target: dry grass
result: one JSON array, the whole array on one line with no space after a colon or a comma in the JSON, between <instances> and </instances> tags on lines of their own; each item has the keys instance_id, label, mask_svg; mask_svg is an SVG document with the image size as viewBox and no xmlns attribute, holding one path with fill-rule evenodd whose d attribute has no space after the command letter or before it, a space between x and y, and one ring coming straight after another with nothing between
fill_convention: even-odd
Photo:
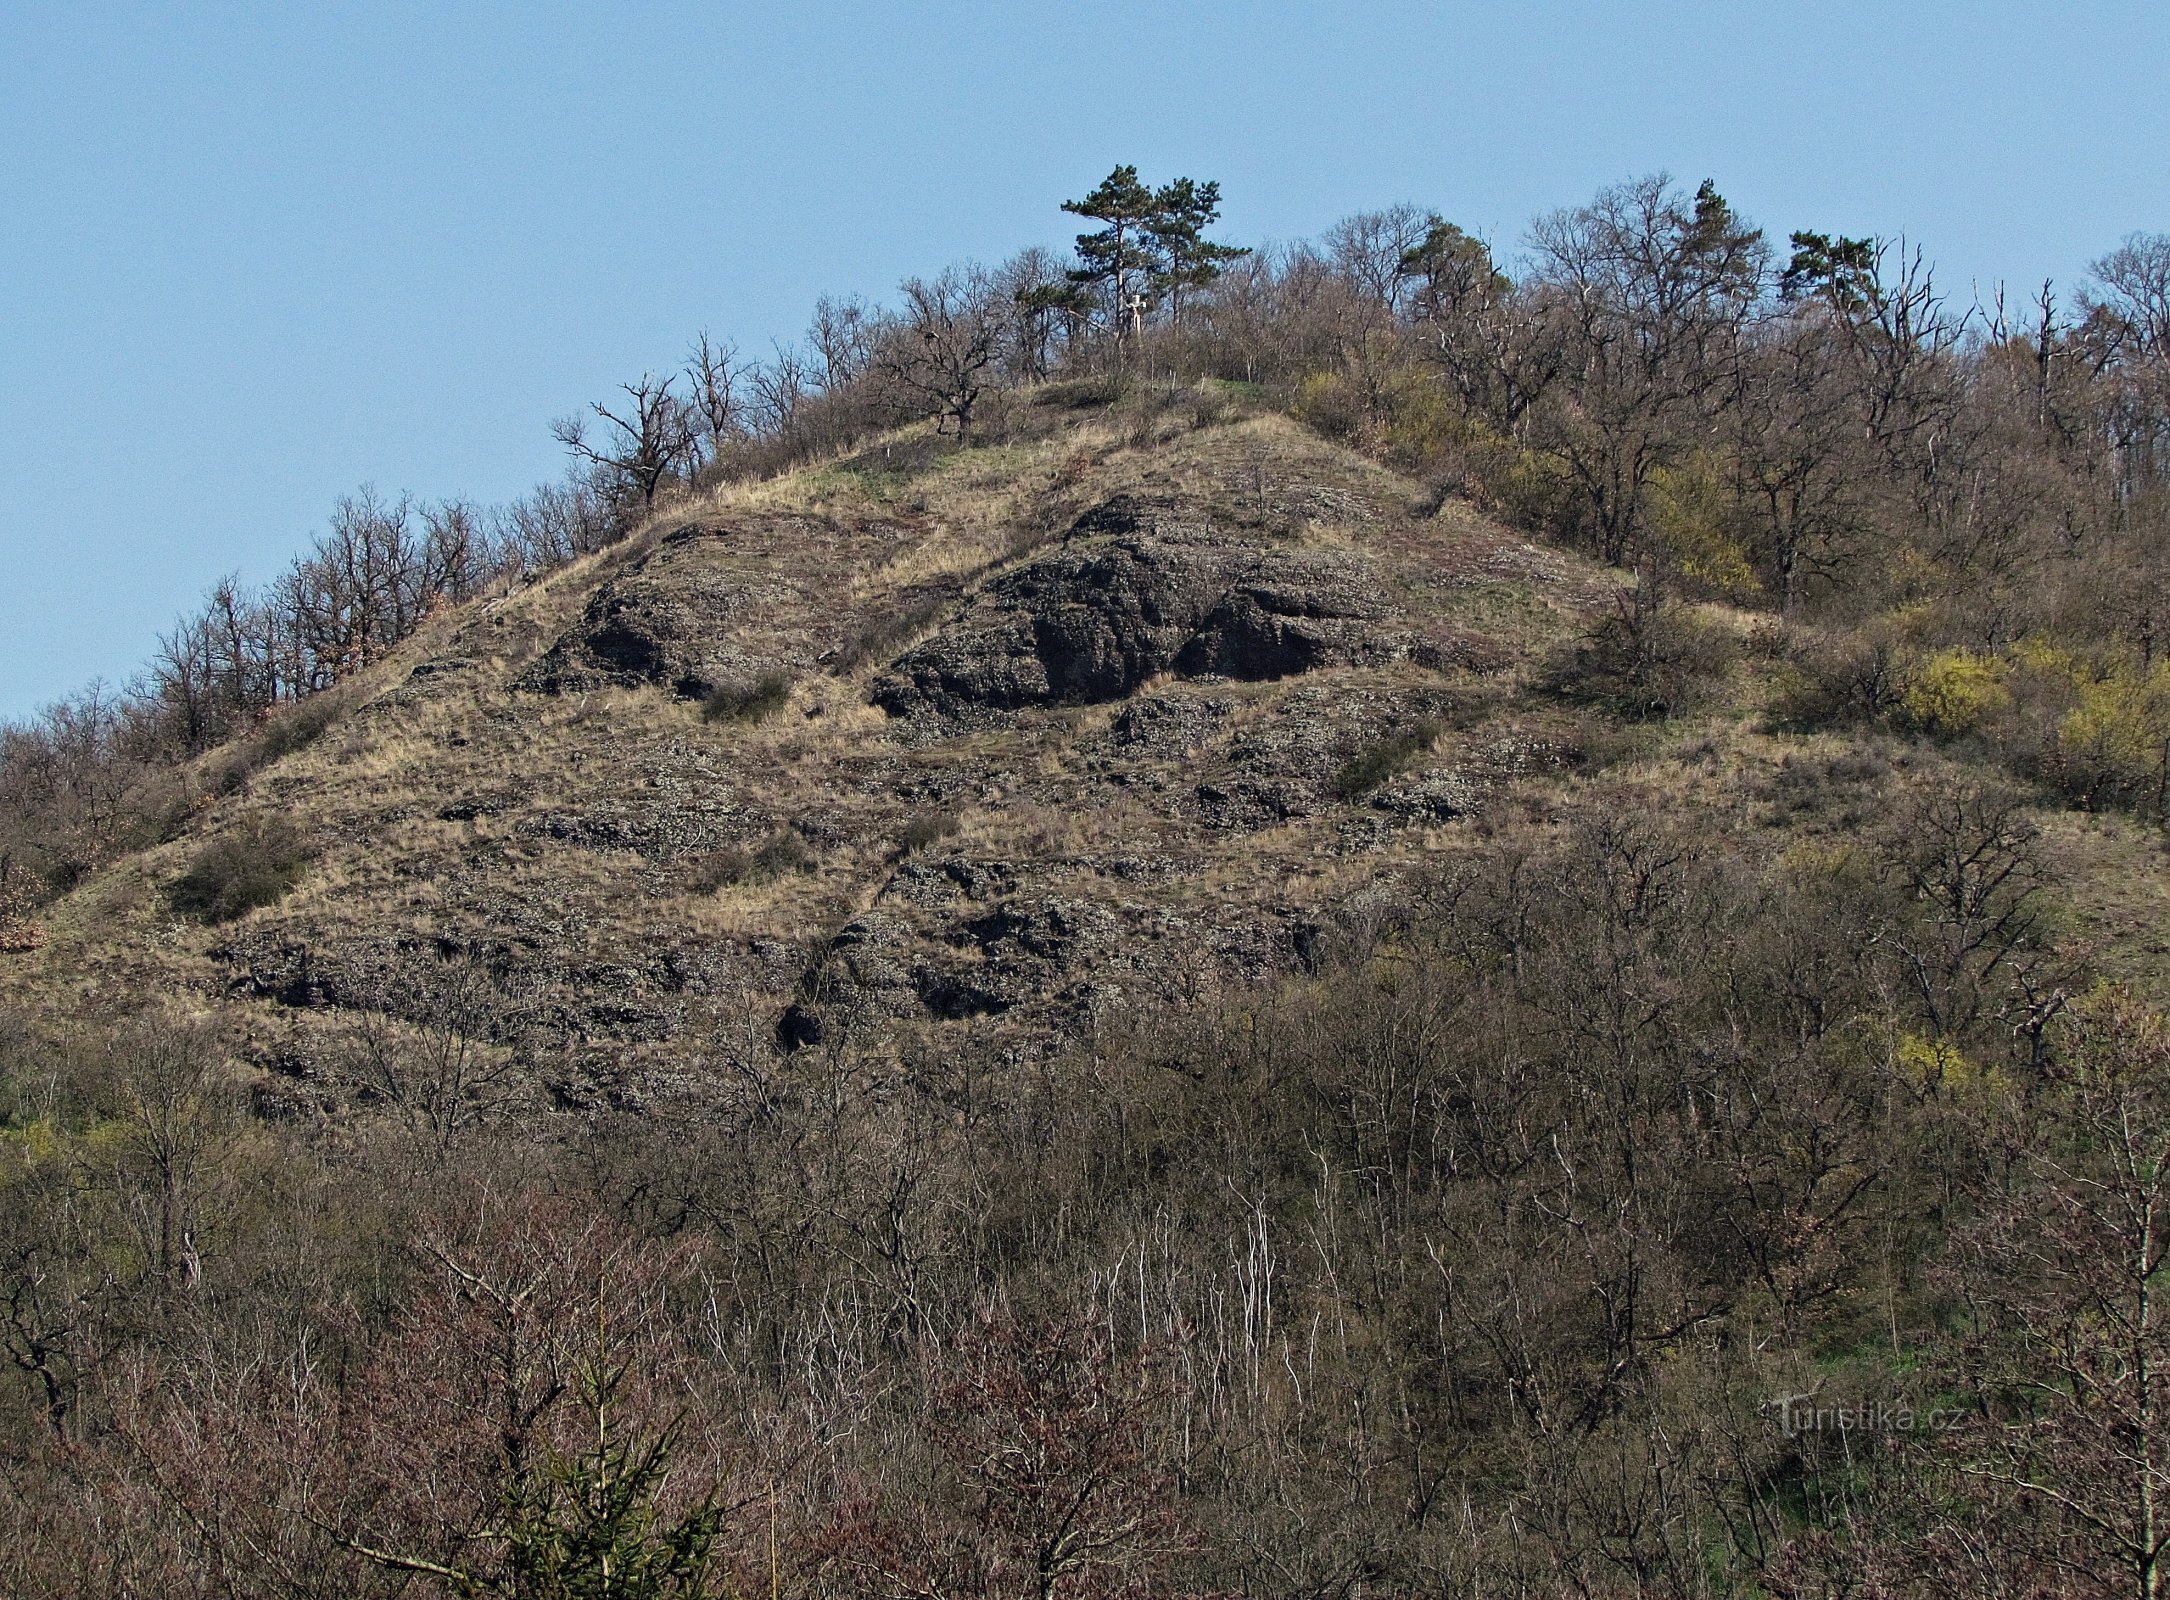
<instances>
[{"instance_id":1,"label":"dry grass","mask_svg":"<svg viewBox=\"0 0 2170 1600\"><path fill-rule=\"evenodd\" d=\"M983 583L1116 493L1194 502L1255 537L1363 549L1413 581L1410 592L1458 623L1533 641L1560 632L1590 574L1570 559L1523 545L1460 507L1414 523L1417 488L1270 415L1179 431L1142 449L1123 418L1090 412L1050 438L943 456L895 483L826 464L761 484L735 485L668 507L631 539L519 590L445 614L355 682L354 709L315 743L285 755L193 821L183 841L123 861L52 908L48 949L10 958L9 978L52 994L84 981L199 993L221 985L220 932L175 922L161 895L193 851L272 798L322 850L289 898L239 924L301 943L487 926L509 908L563 922L567 947L645 971L658 949L806 942L877 902L906 852L1004 862L1071 893L1119 896L1141 916L1201 927L1342 895L1437 851L1440 836L1409 828L1346 854L1332 832L1347 812L1218 835L1172 803L1196 781L1199 756L1116 751L1105 737L1120 705L1061 710L911 746L865 696L865 677L920 633L911 629L859 661L804 670L765 720L704 722L699 704L654 687L547 696L510 687L522 670L576 623L599 586L643 560L685 523L820 515L814 545L718 548L714 561L789 562L800 586L765 627L835 640L838 606L860 625L877 625L913 585ZM787 826L815 841L812 866L702 885L691 865L705 848L752 849ZM692 842L643 852L573 844L522 830L544 815L634 817L667 841L679 827ZM1215 749L1273 716L1287 685L1213 684L1207 692L1236 704L1209 735ZM1438 681L1412 668L1304 679L1351 695L1402 695ZM1125 855L1166 860L1168 871L1109 886L1105 861ZM464 656L464 669L409 679L418 664ZM930 816L956 819L955 833L912 831ZM913 913L928 940L938 942L937 912Z\"/></svg>"}]
</instances>

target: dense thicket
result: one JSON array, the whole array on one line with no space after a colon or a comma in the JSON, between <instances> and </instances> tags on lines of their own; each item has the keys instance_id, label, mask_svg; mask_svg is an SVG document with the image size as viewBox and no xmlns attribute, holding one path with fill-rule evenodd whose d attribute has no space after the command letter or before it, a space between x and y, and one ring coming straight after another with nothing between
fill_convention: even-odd
<instances>
[{"instance_id":1,"label":"dense thicket","mask_svg":"<svg viewBox=\"0 0 2170 1600\"><path fill-rule=\"evenodd\" d=\"M1624 794L1417 884L1397 914L1325 939L1315 975L1111 1027L1090 1050L1031 1069L969 1045L900 1055L871 1033L779 1058L758 1025L711 1040L716 1074L667 1110L616 1119L503 1119L507 1090L463 1046L452 970L439 1045L391 1057L360 1039L348 1069L378 1109L335 1137L251 1115L204 1027L161 1018L8 1047L0 1334L9 1358L4 1507L16 1592L279 1595L612 1593L1111 1594L1117 1593L1950 1594L2145 1594L2161 1567L2148 1507L2170 1473L2159 1305L2170 1035L2115 989L2092 990L2047 940L2050 876L2010 796L1938 780L1851 849L1816 854L1653 823ZM653 1587L594 1577L605 1558L656 1569Z\"/></svg>"}]
</instances>

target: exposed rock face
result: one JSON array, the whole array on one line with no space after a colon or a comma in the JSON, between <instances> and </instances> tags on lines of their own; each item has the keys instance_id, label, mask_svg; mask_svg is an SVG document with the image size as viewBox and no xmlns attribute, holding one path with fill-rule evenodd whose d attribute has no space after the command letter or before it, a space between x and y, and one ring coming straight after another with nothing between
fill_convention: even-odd
<instances>
[{"instance_id":1,"label":"exposed rock face","mask_svg":"<svg viewBox=\"0 0 2170 1600\"><path fill-rule=\"evenodd\" d=\"M748 576L706 556L730 535L723 529L691 525L665 537L655 549L595 591L579 623L531 668L522 686L557 693L607 686L663 685L683 695L698 696L723 683L756 677L771 664L752 659L733 641L750 623L795 598L787 584Z\"/></svg>"},{"instance_id":2,"label":"exposed rock face","mask_svg":"<svg viewBox=\"0 0 2170 1600\"><path fill-rule=\"evenodd\" d=\"M653 684L694 699L726 685L745 686L777 671L794 676L809 669L852 623L836 606L839 555L847 562L879 559L916 534L900 522L877 520L843 526L803 515L767 515L721 525L690 524L670 532L598 587L577 623L520 677L519 687L553 693Z\"/></svg>"},{"instance_id":3,"label":"exposed rock face","mask_svg":"<svg viewBox=\"0 0 2170 1600\"><path fill-rule=\"evenodd\" d=\"M893 715L969 723L1032 705L1089 705L1122 699L1162 672L1267 681L1329 665L1347 665L1406 653L1406 642L1381 630L1394 611L1384 598L1382 576L1360 557L1333 551L1267 550L1205 530L1155 523L1142 532L1134 508L1110 505L1081 518L1071 537L1111 526L1122 530L1090 550L1065 549L995 582L962 620L902 657L875 686L873 700Z\"/></svg>"},{"instance_id":4,"label":"exposed rock face","mask_svg":"<svg viewBox=\"0 0 2170 1600\"><path fill-rule=\"evenodd\" d=\"M955 721L1036 704L1083 705L1118 699L1170 666L1229 584L1244 556L1240 550L1172 544L1133 535L1092 552L1058 554L997 582L964 619L908 653L876 685L873 699L896 716L934 715Z\"/></svg>"},{"instance_id":5,"label":"exposed rock face","mask_svg":"<svg viewBox=\"0 0 2170 1600\"><path fill-rule=\"evenodd\" d=\"M1334 665L1350 665L1397 656L1406 650L1400 638L1383 635L1380 625L1394 614L1381 594L1383 576L1362 559L1337 552L1268 551L1235 583L1176 656L1174 669L1186 676L1215 675L1251 681L1271 680Z\"/></svg>"},{"instance_id":6,"label":"exposed rock face","mask_svg":"<svg viewBox=\"0 0 2170 1600\"><path fill-rule=\"evenodd\" d=\"M789 1049L817 1043L869 1017L922 1016L945 1021L997 1016L1033 1003L1060 1008L1082 1001L1088 981L1123 940L1123 922L1111 908L1077 895L990 895L1016 885L1018 868L1003 861L952 861L934 869L906 868L892 883L884 905L847 922L810 965L778 1029L777 1040Z\"/></svg>"},{"instance_id":7,"label":"exposed rock face","mask_svg":"<svg viewBox=\"0 0 2170 1600\"><path fill-rule=\"evenodd\" d=\"M1193 691L1140 695L1118 713L1110 727L1110 742L1121 752L1137 755L1176 758L1195 753L1216 737L1237 704L1233 697Z\"/></svg>"}]
</instances>

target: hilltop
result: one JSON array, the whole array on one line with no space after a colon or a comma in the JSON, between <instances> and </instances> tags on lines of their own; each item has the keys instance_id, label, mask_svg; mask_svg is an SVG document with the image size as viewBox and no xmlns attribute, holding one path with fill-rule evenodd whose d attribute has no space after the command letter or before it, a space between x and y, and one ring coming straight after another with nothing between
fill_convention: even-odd
<instances>
[{"instance_id":1,"label":"hilltop","mask_svg":"<svg viewBox=\"0 0 2170 1600\"><path fill-rule=\"evenodd\" d=\"M531 1105L629 1104L709 1071L718 1047L799 1049L857 1031L893 1052L961 1029L1015 1057L1077 1045L1106 1024L1314 969L1339 936L1395 913L1444 858L1543 835L1592 810L1822 835L1827 817L1891 814L1914 785L1962 770L1882 740L1774 735L1769 700L1786 685L1769 625L1719 605L1694 613L1714 673L1699 715L1640 725L1561 688L1562 662L1608 622L1635 578L1516 534L1475 510L1208 384L1109 415L1058 388L1042 396L1038 438L966 451L925 428L894 435L844 459L674 503L623 542L505 593L452 608L312 711L299 749L208 758L219 782L169 840L100 871L39 918L40 946L10 958L11 992L50 1014L125 1009L156 993L215 1012L269 1099L324 1110L340 1101L335 1057L372 1025L459 1031L514 1068ZM2114 822L2040 812L2101 920L2071 934L2113 970L2157 981L2170 943L2115 913L2163 884L2157 853ZM276 903L206 924L177 910L173 885L208 852L245 858L274 820L307 866Z\"/></svg>"}]
</instances>

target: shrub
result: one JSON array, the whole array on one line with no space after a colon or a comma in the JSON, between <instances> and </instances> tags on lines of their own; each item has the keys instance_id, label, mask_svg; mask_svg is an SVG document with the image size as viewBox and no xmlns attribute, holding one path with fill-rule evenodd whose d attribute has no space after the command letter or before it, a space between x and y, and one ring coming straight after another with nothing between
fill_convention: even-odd
<instances>
[{"instance_id":1,"label":"shrub","mask_svg":"<svg viewBox=\"0 0 2170 1600\"><path fill-rule=\"evenodd\" d=\"M234 920L251 910L278 902L295 886L312 855L298 831L282 818L257 821L209 843L168 890L168 901L177 912L212 925Z\"/></svg>"},{"instance_id":2,"label":"shrub","mask_svg":"<svg viewBox=\"0 0 2170 1600\"><path fill-rule=\"evenodd\" d=\"M1034 397L1035 405L1062 410L1092 410L1111 405L1121 397L1123 386L1122 377L1114 372L1049 383L1038 390Z\"/></svg>"},{"instance_id":3,"label":"shrub","mask_svg":"<svg viewBox=\"0 0 2170 1600\"><path fill-rule=\"evenodd\" d=\"M703 701L703 717L710 722L728 721L761 722L777 714L788 702L791 680L783 673L768 673L749 684L725 684L712 689Z\"/></svg>"},{"instance_id":4,"label":"shrub","mask_svg":"<svg viewBox=\"0 0 2170 1600\"><path fill-rule=\"evenodd\" d=\"M1623 717L1655 720L1679 717L1707 701L1728 672L1738 643L1720 631L1705 627L1670 601L1646 603L1638 590L1624 590L1613 614L1578 641L1553 655L1540 679L1544 688L1567 699L1604 707Z\"/></svg>"},{"instance_id":5,"label":"shrub","mask_svg":"<svg viewBox=\"0 0 2170 1600\"><path fill-rule=\"evenodd\" d=\"M956 834L961 826L956 813L946 808L919 812L908 820L898 834L898 841L905 854L914 854Z\"/></svg>"},{"instance_id":6,"label":"shrub","mask_svg":"<svg viewBox=\"0 0 2170 1600\"><path fill-rule=\"evenodd\" d=\"M1415 763L1429 749L1443 730L1443 723L1429 717L1363 745L1339 768L1332 781L1333 792L1343 800L1352 800L1364 795Z\"/></svg>"},{"instance_id":7,"label":"shrub","mask_svg":"<svg viewBox=\"0 0 2170 1600\"><path fill-rule=\"evenodd\" d=\"M1862 635L1844 635L1834 638L1802 633L1788 634L1785 663L1780 669L1769 708L1769 720L1774 728L1796 732L1879 721L1898 706L1905 691L1901 648L1888 629L1876 629Z\"/></svg>"},{"instance_id":8,"label":"shrub","mask_svg":"<svg viewBox=\"0 0 2170 1600\"><path fill-rule=\"evenodd\" d=\"M713 893L724 888L767 884L790 873L811 873L816 865L816 856L802 835L791 827L777 831L755 848L731 847L712 852L696 864L692 882L697 893Z\"/></svg>"},{"instance_id":9,"label":"shrub","mask_svg":"<svg viewBox=\"0 0 2170 1600\"><path fill-rule=\"evenodd\" d=\"M916 478L926 475L964 447L952 436L924 433L890 438L839 463L837 470L868 480L871 488L902 488Z\"/></svg>"},{"instance_id":10,"label":"shrub","mask_svg":"<svg viewBox=\"0 0 2170 1600\"><path fill-rule=\"evenodd\" d=\"M1900 701L1907 718L1925 731L1948 737L1958 737L1975 731L1995 713L2008 708L2013 702L1998 661L1962 648L1939 651L1926 658L1916 670Z\"/></svg>"},{"instance_id":11,"label":"shrub","mask_svg":"<svg viewBox=\"0 0 2170 1600\"><path fill-rule=\"evenodd\" d=\"M219 795L235 795L261 769L316 742L346 708L346 696L335 689L322 691L273 712L254 736L235 741L222 755L214 756L204 769L205 785Z\"/></svg>"},{"instance_id":12,"label":"shrub","mask_svg":"<svg viewBox=\"0 0 2170 1600\"><path fill-rule=\"evenodd\" d=\"M1679 467L1659 469L1652 477L1650 516L1656 532L1682 578L1696 590L1737 600L1756 595L1762 587L1741 540L1723 463L1706 451Z\"/></svg>"},{"instance_id":13,"label":"shrub","mask_svg":"<svg viewBox=\"0 0 2170 1600\"><path fill-rule=\"evenodd\" d=\"M2076 682L2076 702L2056 724L2053 757L2045 763L2066 797L2091 810L2113 799L2150 802L2159 810L2170 787L2170 672L2159 665L2145 673L2125 667L2099 679Z\"/></svg>"},{"instance_id":14,"label":"shrub","mask_svg":"<svg viewBox=\"0 0 2170 1600\"><path fill-rule=\"evenodd\" d=\"M298 751L315 742L333 723L344 708L343 697L330 693L318 693L279 711L270 718L256 741L262 764L266 764Z\"/></svg>"},{"instance_id":15,"label":"shrub","mask_svg":"<svg viewBox=\"0 0 2170 1600\"><path fill-rule=\"evenodd\" d=\"M1350 440L1361 431L1365 421L1361 400L1353 385L1339 373L1322 371L1309 374L1299 382L1290 404L1291 415L1325 437L1338 440Z\"/></svg>"}]
</instances>

